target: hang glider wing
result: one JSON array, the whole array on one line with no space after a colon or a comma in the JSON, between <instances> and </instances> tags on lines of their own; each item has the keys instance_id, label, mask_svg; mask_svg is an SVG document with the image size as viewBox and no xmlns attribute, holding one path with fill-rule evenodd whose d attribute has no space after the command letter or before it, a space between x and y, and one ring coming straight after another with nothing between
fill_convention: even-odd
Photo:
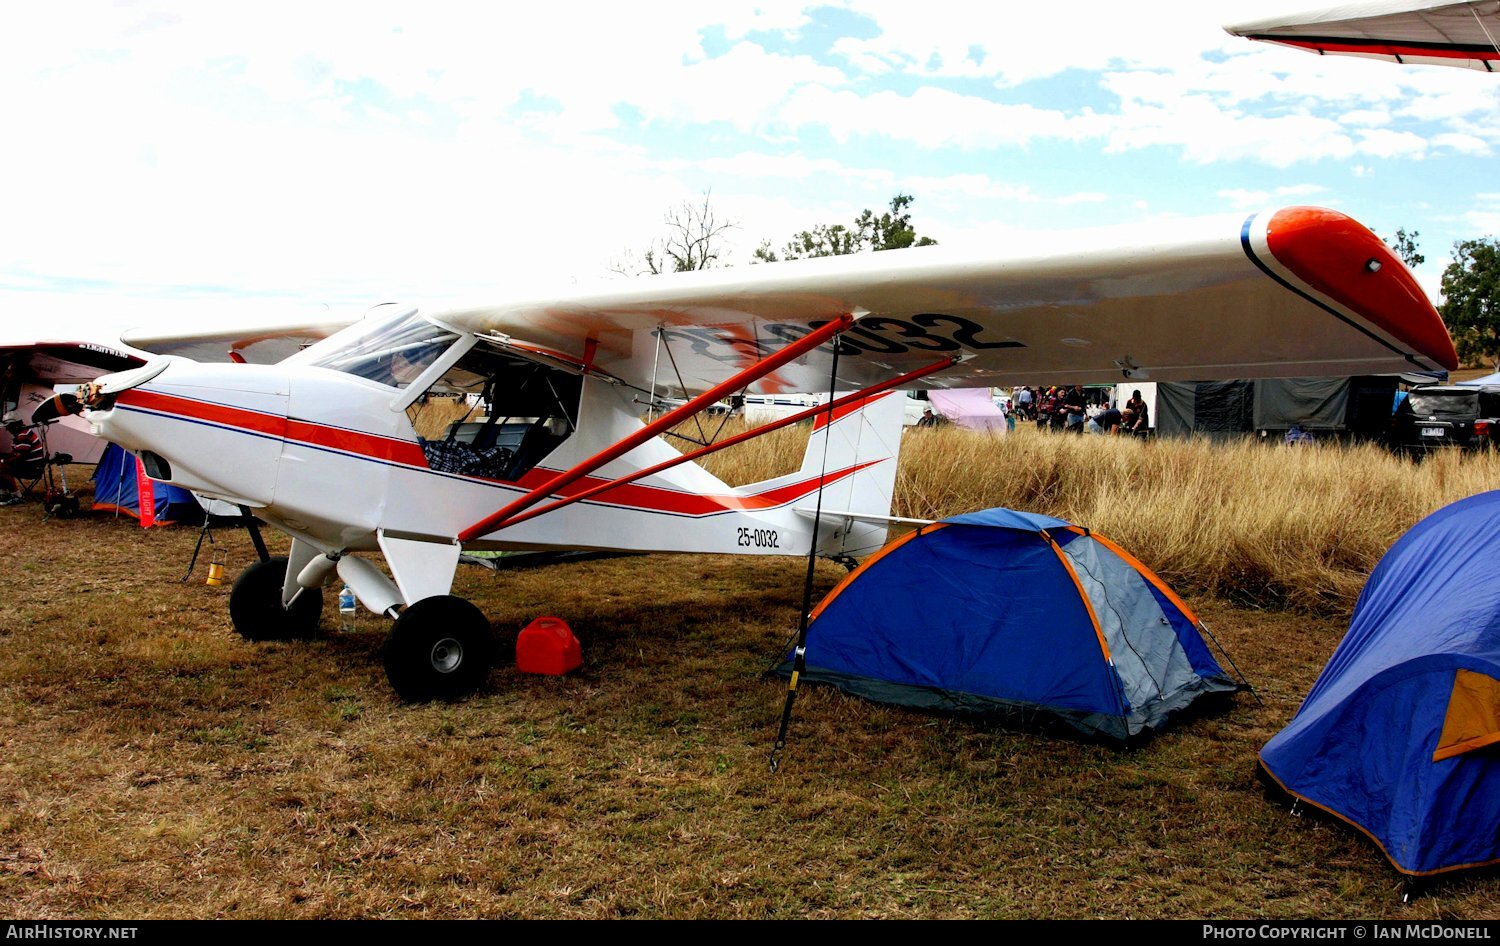
<instances>
[{"instance_id":1,"label":"hang glider wing","mask_svg":"<svg viewBox=\"0 0 1500 946\"><path fill-rule=\"evenodd\" d=\"M126 370L143 364L145 360L139 353L132 353L113 346L86 341L43 340L29 341L12 341L0 339L0 365L18 381L46 386L85 382L107 373ZM9 390L0 390L0 394L10 394Z\"/></svg>"},{"instance_id":2,"label":"hang glider wing","mask_svg":"<svg viewBox=\"0 0 1500 946\"><path fill-rule=\"evenodd\" d=\"M358 314L341 314L323 312L311 318L300 319L246 321L237 324L189 325L130 330L121 337L126 344L151 353L179 355L201 362L222 362L231 360L262 364L278 362L317 341L334 333L358 320Z\"/></svg>"},{"instance_id":3,"label":"hang glider wing","mask_svg":"<svg viewBox=\"0 0 1500 946\"><path fill-rule=\"evenodd\" d=\"M1491 72L1500 71L1500 0L1465 0L1461 2L1422 0L1384 0L1343 6L1225 27L1232 35L1290 46L1322 54L1350 55L1406 63L1447 65Z\"/></svg>"},{"instance_id":4,"label":"hang glider wing","mask_svg":"<svg viewBox=\"0 0 1500 946\"><path fill-rule=\"evenodd\" d=\"M1188 380L1382 373L1456 368L1457 355L1437 313L1401 261L1369 230L1335 211L1302 207L1232 219L1162 222L1147 226L1069 233L1047 242L1034 240L1015 250L963 255L938 247L642 278L590 290L434 313L434 318L557 364L586 365L653 393L700 393L828 321L853 313L859 321L838 340L780 368L750 388L755 393L826 390L835 343L840 388L857 389L957 353L964 361L922 382L943 387L1117 381L1121 378Z\"/></svg>"}]
</instances>

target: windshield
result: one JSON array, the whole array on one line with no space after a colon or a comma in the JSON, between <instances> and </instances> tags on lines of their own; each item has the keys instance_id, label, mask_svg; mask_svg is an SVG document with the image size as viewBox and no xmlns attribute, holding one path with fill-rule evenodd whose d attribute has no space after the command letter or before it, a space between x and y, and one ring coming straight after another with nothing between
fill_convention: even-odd
<instances>
[{"instance_id":1,"label":"windshield","mask_svg":"<svg viewBox=\"0 0 1500 946\"><path fill-rule=\"evenodd\" d=\"M1460 391L1439 392L1435 391L1413 391L1408 398L1408 410L1421 417L1464 418L1472 418L1476 416L1478 401L1478 392Z\"/></svg>"},{"instance_id":2,"label":"windshield","mask_svg":"<svg viewBox=\"0 0 1500 946\"><path fill-rule=\"evenodd\" d=\"M413 310L406 309L387 316L372 315L289 358L286 362L322 367L354 375L397 388L405 388L457 340L458 335L423 318Z\"/></svg>"}]
</instances>

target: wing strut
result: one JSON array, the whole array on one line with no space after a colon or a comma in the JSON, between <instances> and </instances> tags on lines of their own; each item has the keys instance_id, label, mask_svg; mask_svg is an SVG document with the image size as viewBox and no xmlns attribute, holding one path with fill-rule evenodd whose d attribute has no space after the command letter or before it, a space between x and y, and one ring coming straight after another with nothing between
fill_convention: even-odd
<instances>
[{"instance_id":1,"label":"wing strut","mask_svg":"<svg viewBox=\"0 0 1500 946\"><path fill-rule=\"evenodd\" d=\"M952 366L962 359L955 355L838 398L827 404L821 404L770 422L647 468L641 469L539 508L529 510L508 519L499 528L510 527L530 519L600 494L703 456L796 423L818 414L830 412Z\"/></svg>"},{"instance_id":2,"label":"wing strut","mask_svg":"<svg viewBox=\"0 0 1500 946\"><path fill-rule=\"evenodd\" d=\"M818 347L855 324L855 316L844 314L776 352L754 363L717 385L669 412L603 451L583 461L459 533L459 541L466 542L491 532L521 512L689 417L694 416L728 394L746 386Z\"/></svg>"}]
</instances>

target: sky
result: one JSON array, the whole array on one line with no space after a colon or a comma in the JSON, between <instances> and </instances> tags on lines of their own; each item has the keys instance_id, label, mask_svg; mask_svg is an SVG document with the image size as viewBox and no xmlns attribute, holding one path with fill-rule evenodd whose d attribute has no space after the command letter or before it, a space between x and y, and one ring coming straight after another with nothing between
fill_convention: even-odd
<instances>
[{"instance_id":1,"label":"sky","mask_svg":"<svg viewBox=\"0 0 1500 946\"><path fill-rule=\"evenodd\" d=\"M503 4L420 2L83 2L19 5L0 34L0 179L6 183L0 239L0 300L5 328L88 319L127 323L360 308L382 302L502 301L523 286L593 281L662 234L665 213L707 194L726 231L726 263L744 266L763 239L778 247L797 231L883 207L895 193L911 193L917 232L973 249L1023 233L1308 204L1337 208L1389 238L1398 227L1420 232L1419 280L1435 299L1453 241L1500 234L1500 76L1442 67L1406 67L1256 44L1225 34L1222 25L1302 10L1296 0L991 4L901 0Z\"/></svg>"}]
</instances>

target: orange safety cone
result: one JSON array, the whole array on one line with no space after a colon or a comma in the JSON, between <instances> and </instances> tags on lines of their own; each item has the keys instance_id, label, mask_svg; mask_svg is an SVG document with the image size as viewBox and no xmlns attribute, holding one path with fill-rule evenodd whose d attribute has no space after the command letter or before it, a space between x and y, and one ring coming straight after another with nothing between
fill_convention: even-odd
<instances>
[{"instance_id":1,"label":"orange safety cone","mask_svg":"<svg viewBox=\"0 0 1500 946\"><path fill-rule=\"evenodd\" d=\"M534 620L519 633L516 646L516 665L519 672L549 675L562 675L579 668L582 664L580 643L565 621L557 617L543 616Z\"/></svg>"}]
</instances>

